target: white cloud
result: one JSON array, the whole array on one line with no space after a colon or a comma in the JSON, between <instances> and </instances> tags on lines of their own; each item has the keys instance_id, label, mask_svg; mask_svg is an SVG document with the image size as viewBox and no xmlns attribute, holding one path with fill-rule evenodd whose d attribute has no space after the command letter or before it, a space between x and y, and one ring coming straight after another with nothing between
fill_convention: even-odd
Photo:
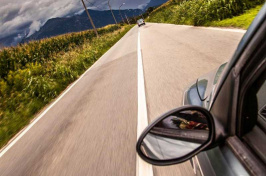
<instances>
[{"instance_id":1,"label":"white cloud","mask_svg":"<svg viewBox=\"0 0 266 176\"><path fill-rule=\"evenodd\" d=\"M11 45L15 45L16 43L21 41L21 39L26 35L20 34L19 34L15 37L14 38L14 39L12 43L11 44Z\"/></svg>"},{"instance_id":2,"label":"white cloud","mask_svg":"<svg viewBox=\"0 0 266 176\"><path fill-rule=\"evenodd\" d=\"M73 14L78 11L82 10L83 6L82 8L80 1L74 0L29 0L19 1L15 2L14 0L2 0L0 10L0 38L20 32L24 32L24 30L29 28L30 32L29 35L37 30L50 18L66 16L70 14Z\"/></svg>"},{"instance_id":3,"label":"white cloud","mask_svg":"<svg viewBox=\"0 0 266 176\"><path fill-rule=\"evenodd\" d=\"M30 36L35 32L39 30L41 26L41 22L39 21L33 21L30 26L29 29L30 30L28 35L27 36L27 37Z\"/></svg>"},{"instance_id":4,"label":"white cloud","mask_svg":"<svg viewBox=\"0 0 266 176\"><path fill-rule=\"evenodd\" d=\"M138 5L138 7L136 8L143 10L147 5L147 3L142 4Z\"/></svg>"}]
</instances>

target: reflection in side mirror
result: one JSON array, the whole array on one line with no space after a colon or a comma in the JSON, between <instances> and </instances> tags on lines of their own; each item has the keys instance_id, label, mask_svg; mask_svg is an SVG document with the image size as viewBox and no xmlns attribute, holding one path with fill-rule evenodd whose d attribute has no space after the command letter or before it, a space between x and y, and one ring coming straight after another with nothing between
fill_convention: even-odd
<instances>
[{"instance_id":1,"label":"reflection in side mirror","mask_svg":"<svg viewBox=\"0 0 266 176\"><path fill-rule=\"evenodd\" d=\"M198 108L200 107L188 108L186 107L179 110L173 111L163 116L150 125L142 135L139 140L137 146L138 152L143 159L153 164L162 165L155 162L157 161L160 162L167 161L176 160L175 163L183 162L185 157L190 157L194 153L201 150L208 143L209 143L212 136L212 118L210 121L210 114L205 110Z\"/></svg>"}]
</instances>

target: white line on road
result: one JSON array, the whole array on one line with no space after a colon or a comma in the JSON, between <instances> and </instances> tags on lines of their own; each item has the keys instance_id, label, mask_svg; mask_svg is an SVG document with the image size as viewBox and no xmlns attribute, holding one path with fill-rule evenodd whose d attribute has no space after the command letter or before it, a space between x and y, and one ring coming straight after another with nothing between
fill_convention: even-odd
<instances>
[{"instance_id":1,"label":"white line on road","mask_svg":"<svg viewBox=\"0 0 266 176\"><path fill-rule=\"evenodd\" d=\"M224 31L229 32L242 33L246 33L246 30L242 29L224 28L219 27L221 28L217 27L205 27L199 26L183 25L170 24L164 23L160 23L158 24L169 25L182 27L193 28L202 29L211 30ZM154 23L157 24L159 23Z\"/></svg>"},{"instance_id":2,"label":"white line on road","mask_svg":"<svg viewBox=\"0 0 266 176\"><path fill-rule=\"evenodd\" d=\"M63 98L63 96L69 92L84 76L84 75L92 69L97 64L100 59L104 57L108 52L109 51L118 44L121 39L125 37L122 37L122 38L106 52L87 70L69 87L54 101L51 105L36 118L24 129L16 136L13 139L10 143L1 150L0 151L0 158L18 141L40 120L53 106Z\"/></svg>"},{"instance_id":3,"label":"white line on road","mask_svg":"<svg viewBox=\"0 0 266 176\"><path fill-rule=\"evenodd\" d=\"M138 139L144 129L148 126L147 109L146 99L145 90L144 73L143 68L143 64L141 51L140 40L140 32L138 32L138 45L137 49L138 55L138 99L138 112L137 131L137 137ZM153 173L152 166L144 161L137 155L136 168L136 176L153 176Z\"/></svg>"},{"instance_id":4,"label":"white line on road","mask_svg":"<svg viewBox=\"0 0 266 176\"><path fill-rule=\"evenodd\" d=\"M231 32L240 33L244 33L242 34L246 33L246 30L238 29L233 29L225 28L211 27L195 27L198 28L211 30L224 31Z\"/></svg>"}]
</instances>

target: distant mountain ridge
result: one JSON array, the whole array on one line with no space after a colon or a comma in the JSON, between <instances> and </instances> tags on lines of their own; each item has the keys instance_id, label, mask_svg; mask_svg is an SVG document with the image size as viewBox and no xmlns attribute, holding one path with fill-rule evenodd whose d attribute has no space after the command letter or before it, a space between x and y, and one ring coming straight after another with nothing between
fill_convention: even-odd
<instances>
[{"instance_id":1,"label":"distant mountain ridge","mask_svg":"<svg viewBox=\"0 0 266 176\"><path fill-rule=\"evenodd\" d=\"M92 29L92 27L85 11L82 14L69 17L55 18L50 19L41 27L39 31L36 32L32 35L24 39L23 39L22 43L24 43L33 40L37 40L50 37L59 35L72 32L76 32L85 30ZM111 10L100 11L92 10L88 10L91 16L96 27L97 28L99 28L105 26L109 24L115 24L115 22L110 11ZM121 13L124 20L125 20L126 16L129 17L137 16L141 14L143 10L137 9L130 9L128 10L121 10ZM117 21L118 22L122 21L121 14L120 16L119 10L113 10L113 12Z\"/></svg>"},{"instance_id":2,"label":"distant mountain ridge","mask_svg":"<svg viewBox=\"0 0 266 176\"><path fill-rule=\"evenodd\" d=\"M59 35L72 32L76 32L85 30L92 29L92 27L88 19L86 12L85 11L81 14L77 14L70 17L61 17L49 19L41 28L29 37L25 37L28 31L27 26L23 34L16 33L5 37L0 39L0 48L6 46L14 46L18 43L24 43L33 40L37 40L50 37ZM89 10L90 13L97 28L105 26L109 24L113 24L115 23L110 11L109 10L101 11L93 10ZM150 0L146 6L143 10L139 9L132 9L120 10L123 15L123 19L126 20L124 16L130 17L137 16L143 13L150 7L157 7L169 0ZM117 21L120 22L122 19L120 15L119 10L113 10L115 16Z\"/></svg>"},{"instance_id":3,"label":"distant mountain ridge","mask_svg":"<svg viewBox=\"0 0 266 176\"><path fill-rule=\"evenodd\" d=\"M146 10L150 7L157 7L167 2L168 1L170 0L150 0L150 1L147 5L144 10Z\"/></svg>"},{"instance_id":4,"label":"distant mountain ridge","mask_svg":"<svg viewBox=\"0 0 266 176\"><path fill-rule=\"evenodd\" d=\"M76 32L85 30L92 29L92 27L88 19L86 12L84 11L83 13L79 15L75 15L71 17L66 17L49 19L41 29L30 36L22 40L22 43L27 42L33 40L37 40L54 36L58 35L72 32ZM122 21L122 18L126 21L126 16L129 17L137 16L141 14L150 7L156 7L168 1L169 0L151 0L146 6L143 10L137 9L131 9L121 10L122 17L121 19L121 16L119 12L119 10L113 10L114 15L117 21L118 22ZM105 26L109 24L114 24L115 22L111 14L110 10L100 11L92 10L88 9L89 12L91 16L96 27L97 28L99 28Z\"/></svg>"}]
</instances>

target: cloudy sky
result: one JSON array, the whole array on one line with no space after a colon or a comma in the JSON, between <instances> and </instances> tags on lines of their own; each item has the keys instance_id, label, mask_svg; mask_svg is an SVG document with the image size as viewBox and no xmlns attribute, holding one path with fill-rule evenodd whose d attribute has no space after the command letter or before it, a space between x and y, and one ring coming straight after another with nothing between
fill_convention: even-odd
<instances>
[{"instance_id":1,"label":"cloudy sky","mask_svg":"<svg viewBox=\"0 0 266 176\"><path fill-rule=\"evenodd\" d=\"M82 4L80 0L0 0L0 39L12 35L16 35L14 39L20 39L24 34L23 33L27 27L29 30L28 36L39 30L42 25L50 18L68 16L78 13L82 12L83 8ZM110 3L113 9L118 9L123 2L127 3L122 8L132 8L132 9L144 7L150 0L110 0ZM107 0L84 0L88 8L95 9L108 9Z\"/></svg>"}]
</instances>

